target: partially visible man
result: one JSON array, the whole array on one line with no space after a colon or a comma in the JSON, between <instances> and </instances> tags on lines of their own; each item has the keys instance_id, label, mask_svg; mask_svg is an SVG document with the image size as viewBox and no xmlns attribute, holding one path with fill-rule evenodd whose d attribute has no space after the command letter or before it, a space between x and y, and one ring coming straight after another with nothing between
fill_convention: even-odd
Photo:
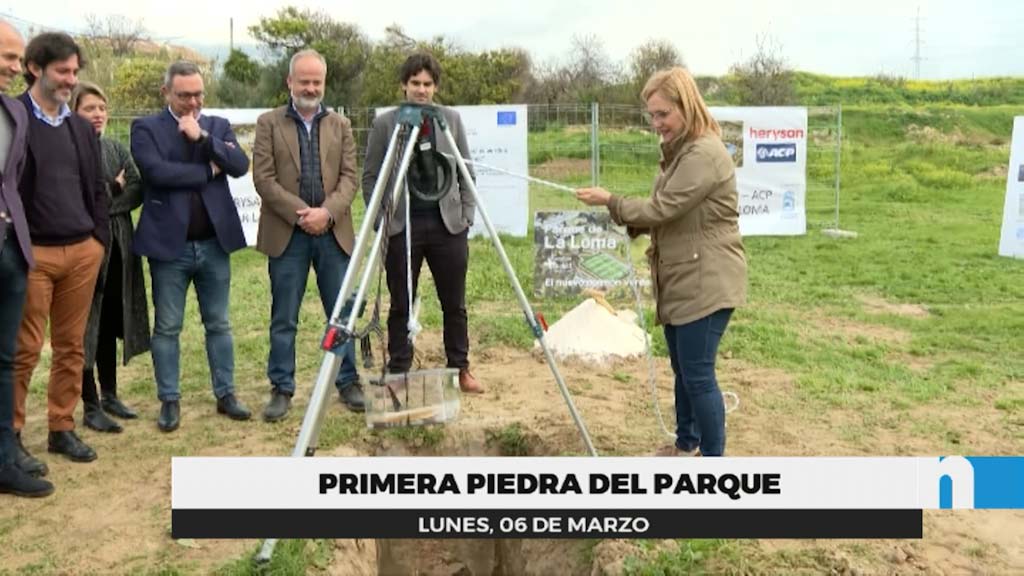
<instances>
[{"instance_id":1,"label":"partially visible man","mask_svg":"<svg viewBox=\"0 0 1024 576\"><path fill-rule=\"evenodd\" d=\"M397 208L387 231L390 237L385 262L390 298L388 325L389 373L408 372L413 362L413 348L409 340L408 320L409 316L408 270L412 269L413 300L417 292L419 275L424 259L430 268L443 314L443 339L448 368L458 369L460 389L468 393L481 393L485 390L470 371L468 325L465 296L469 252L468 236L476 211L475 200L450 157L455 153L445 138L438 136L439 130L436 121L428 120L422 126L414 157L409 166L404 193L411 194L408 216L400 194L396 194ZM433 98L441 80L441 66L433 56L422 52L407 57L400 70L399 79L406 102L433 106ZM362 178L363 200L369 201L380 174L391 135L397 123L397 108L374 119L368 140ZM469 159L469 147L460 115L451 108L437 106L445 118L462 158ZM404 230L410 224L411 244L407 250ZM407 263L407 252L411 254L411 267Z\"/></svg>"},{"instance_id":2,"label":"partially visible man","mask_svg":"<svg viewBox=\"0 0 1024 576\"><path fill-rule=\"evenodd\" d=\"M257 249L268 256L272 296L270 347L267 372L272 388L270 400L262 415L266 421L278 421L287 414L295 388L295 343L299 313L311 264L316 273L320 297L326 316L330 316L348 265L354 242L351 207L358 185L356 170L356 148L350 121L336 112L326 110L322 104L327 68L324 58L313 49L295 53L290 61L287 83L291 96L290 102L262 115L258 119L253 151L253 176L256 190L262 199ZM336 382L341 400L350 410L363 411L364 400L355 365L354 343L349 342L341 349L342 363Z\"/></svg>"},{"instance_id":3,"label":"partially visible man","mask_svg":"<svg viewBox=\"0 0 1024 576\"><path fill-rule=\"evenodd\" d=\"M109 239L108 200L103 176L99 141L90 123L71 112L68 104L84 61L80 47L65 33L42 33L30 40L25 52L25 77L29 88L20 98L29 116L26 163L19 186L31 237L35 266L28 274L27 296L19 333L15 361L15 431L23 430L29 383L43 347L46 327L49 322L52 356L48 389L48 452L61 454L76 462L94 461L98 455L75 434L74 412L81 394L81 383L84 364L84 333L100 265ZM21 447L16 461L23 471L42 476L48 469Z\"/></svg>"},{"instance_id":4,"label":"partially visible man","mask_svg":"<svg viewBox=\"0 0 1024 576\"><path fill-rule=\"evenodd\" d=\"M17 187L24 166L28 123L28 118L23 105L8 96L0 94L0 194L0 493L9 493L19 496L39 497L53 494L54 488L50 482L30 476L16 465L17 443L14 432L14 392L13 369L18 333L26 293L27 273L33 261L28 225ZM12 79L21 73L25 46L21 34L6 21L0 20L0 92L6 91L10 86Z\"/></svg>"},{"instance_id":5,"label":"partially visible man","mask_svg":"<svg viewBox=\"0 0 1024 576\"><path fill-rule=\"evenodd\" d=\"M233 340L228 315L230 296L230 253L246 246L240 219L229 190L227 176L240 177L248 172L249 162L226 119L201 114L205 92L202 74L194 63L179 60L168 67L161 90L168 105L162 112L133 121L131 132L131 151L143 181L143 206L134 241L135 253L148 257L152 282L152 296L155 315L151 348L158 398L162 402L157 426L166 433L178 428L180 421L180 337L188 287L194 283L205 332L205 345L217 412L236 420L249 420L251 412L235 397Z\"/></svg>"}]
</instances>

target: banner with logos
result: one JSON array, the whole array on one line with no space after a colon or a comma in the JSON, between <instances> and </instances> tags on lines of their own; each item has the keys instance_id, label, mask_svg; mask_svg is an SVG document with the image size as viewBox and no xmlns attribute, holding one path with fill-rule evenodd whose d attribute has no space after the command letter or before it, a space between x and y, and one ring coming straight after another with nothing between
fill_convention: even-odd
<instances>
[{"instance_id":1,"label":"banner with logos","mask_svg":"<svg viewBox=\"0 0 1024 576\"><path fill-rule=\"evenodd\" d=\"M722 127L722 138L736 165L740 230L742 235L801 235L806 233L807 109L800 107L710 107L711 112Z\"/></svg>"},{"instance_id":2,"label":"banner with logos","mask_svg":"<svg viewBox=\"0 0 1024 576\"><path fill-rule=\"evenodd\" d=\"M1024 116L1015 117L1011 146L1003 220L999 249L999 255L1018 258L1024 258Z\"/></svg>"},{"instance_id":3,"label":"banner with logos","mask_svg":"<svg viewBox=\"0 0 1024 576\"><path fill-rule=\"evenodd\" d=\"M454 106L450 108L458 112L462 120L469 147L469 160L481 163L499 170L471 164L476 176L476 187L479 198L497 232L518 237L525 237L527 233L529 198L527 181L504 173L529 175L527 143L528 121L526 105L479 105L475 106ZM479 210L469 236L486 233ZM376 110L378 115L386 112L394 107L383 107Z\"/></svg>"}]
</instances>

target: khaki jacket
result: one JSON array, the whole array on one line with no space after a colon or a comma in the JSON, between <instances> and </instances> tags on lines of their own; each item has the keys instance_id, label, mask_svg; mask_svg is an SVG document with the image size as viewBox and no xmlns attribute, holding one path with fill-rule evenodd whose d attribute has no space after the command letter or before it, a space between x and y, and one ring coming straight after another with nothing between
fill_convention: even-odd
<instances>
[{"instance_id":1,"label":"khaki jacket","mask_svg":"<svg viewBox=\"0 0 1024 576\"><path fill-rule=\"evenodd\" d=\"M689 142L680 138L662 145L661 171L656 179L651 197L643 199L612 196L608 207L614 222L629 226L631 234L647 231L653 236L648 254L657 309L656 316L658 324L683 325L704 317L720 309L737 307L745 303L747 274L744 250L738 226L738 201L734 163L718 136L710 134Z\"/></svg>"},{"instance_id":2,"label":"khaki jacket","mask_svg":"<svg viewBox=\"0 0 1024 576\"><path fill-rule=\"evenodd\" d=\"M308 207L299 195L301 170L301 161L296 121L286 115L289 104L263 114L258 118L253 149L253 178L256 190L262 200L257 243L257 250L271 257L278 257L285 251L298 221L296 211ZM320 163L325 199L323 205L334 219L333 234L340 247L351 256L354 240L351 205L358 189L355 142L350 121L333 110L321 118L319 127Z\"/></svg>"}]
</instances>

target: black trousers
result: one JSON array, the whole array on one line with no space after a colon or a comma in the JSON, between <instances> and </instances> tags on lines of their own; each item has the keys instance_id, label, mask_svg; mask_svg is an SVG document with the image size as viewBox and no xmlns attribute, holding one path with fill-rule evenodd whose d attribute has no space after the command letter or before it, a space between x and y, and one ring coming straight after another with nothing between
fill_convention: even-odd
<instances>
[{"instance_id":1,"label":"black trousers","mask_svg":"<svg viewBox=\"0 0 1024 576\"><path fill-rule=\"evenodd\" d=\"M443 339L448 368L468 368L469 341L465 294L469 252L467 230L454 236L447 230L439 212L420 214L413 212L411 220L411 249L414 302L422 263L425 259L432 274L443 313ZM413 359L413 349L408 339L409 300L408 296L405 231L390 238L385 263L388 286L391 298L388 325L389 371L393 373L409 372Z\"/></svg>"},{"instance_id":2,"label":"black trousers","mask_svg":"<svg viewBox=\"0 0 1024 576\"><path fill-rule=\"evenodd\" d=\"M104 288L95 358L95 373L92 366L86 366L83 373L82 399L87 402L98 402L95 378L94 374L98 373L100 386L104 395L112 394L116 396L117 384L116 376L117 360L117 338L123 338L123 305L122 260L119 248L116 243L112 243L110 256Z\"/></svg>"}]
</instances>

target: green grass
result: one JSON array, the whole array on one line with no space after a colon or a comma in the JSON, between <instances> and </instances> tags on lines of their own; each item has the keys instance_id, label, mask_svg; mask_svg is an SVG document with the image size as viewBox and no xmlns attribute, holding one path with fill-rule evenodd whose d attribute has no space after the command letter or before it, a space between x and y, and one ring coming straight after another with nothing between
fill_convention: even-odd
<instances>
[{"instance_id":1,"label":"green grass","mask_svg":"<svg viewBox=\"0 0 1024 576\"><path fill-rule=\"evenodd\" d=\"M486 435L488 444L495 445L502 456L528 456L530 453L530 447L529 440L520 423L515 422L497 430L489 430Z\"/></svg>"},{"instance_id":2,"label":"green grass","mask_svg":"<svg viewBox=\"0 0 1024 576\"><path fill-rule=\"evenodd\" d=\"M255 547L252 553L222 566L214 573L218 576L260 576L264 575L301 576L313 572L322 572L330 566L333 545L331 540L281 540L277 544L270 563L266 565L256 565L254 558L260 547Z\"/></svg>"}]
</instances>

